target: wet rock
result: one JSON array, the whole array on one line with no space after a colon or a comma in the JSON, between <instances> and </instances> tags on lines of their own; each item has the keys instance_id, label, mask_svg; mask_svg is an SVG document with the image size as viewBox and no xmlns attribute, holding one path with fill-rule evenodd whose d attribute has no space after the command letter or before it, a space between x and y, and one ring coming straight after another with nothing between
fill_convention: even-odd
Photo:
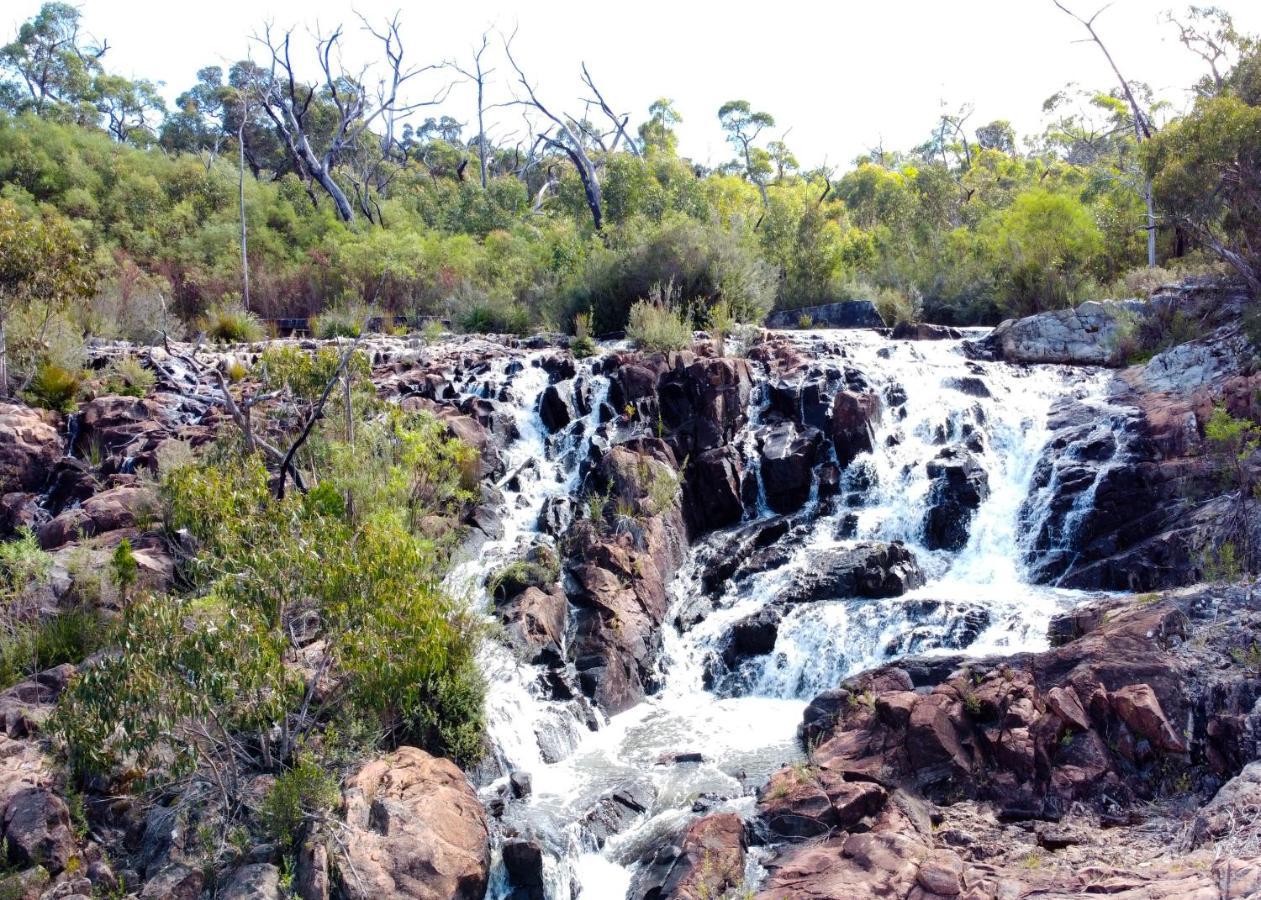
<instances>
[{"instance_id":1,"label":"wet rock","mask_svg":"<svg viewBox=\"0 0 1261 900\"><path fill-rule=\"evenodd\" d=\"M686 511L688 520L697 533L727 526L738 522L743 515L742 484L743 473L738 452L733 447L723 447L703 452L689 464L685 491Z\"/></svg>"},{"instance_id":2,"label":"wet rock","mask_svg":"<svg viewBox=\"0 0 1261 900\"><path fill-rule=\"evenodd\" d=\"M518 838L506 840L501 851L511 890L508 900L542 900L546 897L544 877L543 851L538 841Z\"/></svg>"},{"instance_id":3,"label":"wet rock","mask_svg":"<svg viewBox=\"0 0 1261 900\"><path fill-rule=\"evenodd\" d=\"M559 537L565 532L573 518L573 499L563 496L552 496L545 500L540 511L537 527L542 532L553 537Z\"/></svg>"},{"instance_id":4,"label":"wet rock","mask_svg":"<svg viewBox=\"0 0 1261 900\"><path fill-rule=\"evenodd\" d=\"M941 451L936 458L927 464L927 473L932 482L924 522L924 541L929 549L961 550L967 543L971 522L981 504L989 495L988 473L971 453L959 447L952 447Z\"/></svg>"},{"instance_id":5,"label":"wet rock","mask_svg":"<svg viewBox=\"0 0 1261 900\"><path fill-rule=\"evenodd\" d=\"M53 470L45 502L48 509L55 516L68 507L83 502L102 490L102 486L86 462L68 457L64 457L58 460Z\"/></svg>"},{"instance_id":6,"label":"wet rock","mask_svg":"<svg viewBox=\"0 0 1261 900\"><path fill-rule=\"evenodd\" d=\"M539 415L545 427L552 432L561 431L575 419L573 388L571 383L550 384L539 398Z\"/></svg>"},{"instance_id":7,"label":"wet rock","mask_svg":"<svg viewBox=\"0 0 1261 900\"><path fill-rule=\"evenodd\" d=\"M38 490L45 484L54 465L62 453L62 436L46 416L28 407L0 402L0 493Z\"/></svg>"},{"instance_id":8,"label":"wet rock","mask_svg":"<svg viewBox=\"0 0 1261 900\"><path fill-rule=\"evenodd\" d=\"M821 434L816 428L806 428L800 431L791 422L785 422L765 429L759 433L758 442L761 458L762 481L767 503L776 513L792 512L800 508L809 496L813 480L813 468L817 458Z\"/></svg>"},{"instance_id":9,"label":"wet rock","mask_svg":"<svg viewBox=\"0 0 1261 900\"><path fill-rule=\"evenodd\" d=\"M720 897L743 884L746 849L743 823L736 813L720 813L696 820L689 824L682 834L661 847L634 879L629 896L635 900L700 900L707 897Z\"/></svg>"},{"instance_id":10,"label":"wet rock","mask_svg":"<svg viewBox=\"0 0 1261 900\"><path fill-rule=\"evenodd\" d=\"M723 652L723 658L729 668L735 668L742 660L750 657L764 655L773 651L778 637L778 630L782 617L782 610L776 606L768 606L736 622L733 626Z\"/></svg>"},{"instance_id":11,"label":"wet rock","mask_svg":"<svg viewBox=\"0 0 1261 900\"><path fill-rule=\"evenodd\" d=\"M636 819L648 811L656 796L656 791L650 782L631 782L601 797L582 819L584 830L599 848L609 837L624 830Z\"/></svg>"},{"instance_id":12,"label":"wet rock","mask_svg":"<svg viewBox=\"0 0 1261 900\"><path fill-rule=\"evenodd\" d=\"M509 786L512 796L516 799L523 799L529 796L532 792L532 778L528 772L520 771L514 771L509 777Z\"/></svg>"},{"instance_id":13,"label":"wet rock","mask_svg":"<svg viewBox=\"0 0 1261 900\"><path fill-rule=\"evenodd\" d=\"M731 358L701 358L684 365L682 359L661 375L657 388L662 425L666 431L666 436L677 458L697 458L700 454L729 444L746 421L753 380L746 360Z\"/></svg>"},{"instance_id":14,"label":"wet rock","mask_svg":"<svg viewBox=\"0 0 1261 900\"><path fill-rule=\"evenodd\" d=\"M913 554L902 543L864 542L851 547L819 551L805 570L796 574L793 581L777 598L781 602L796 603L851 598L881 598L898 596L925 583L924 577Z\"/></svg>"},{"instance_id":15,"label":"wet rock","mask_svg":"<svg viewBox=\"0 0 1261 900\"><path fill-rule=\"evenodd\" d=\"M936 340L959 339L963 336L962 332L952 327L927 323L917 323L899 322L892 330L890 338L894 340Z\"/></svg>"},{"instance_id":16,"label":"wet rock","mask_svg":"<svg viewBox=\"0 0 1261 900\"><path fill-rule=\"evenodd\" d=\"M831 417L830 432L839 465L846 468L859 454L871 452L875 447L874 424L880 416L880 400L874 393L868 392L841 391L834 397Z\"/></svg>"},{"instance_id":17,"label":"wet rock","mask_svg":"<svg viewBox=\"0 0 1261 900\"><path fill-rule=\"evenodd\" d=\"M676 751L661 754L656 761L656 765L663 766L676 765L690 763L703 763L705 760L703 753L696 751Z\"/></svg>"},{"instance_id":18,"label":"wet rock","mask_svg":"<svg viewBox=\"0 0 1261 900\"><path fill-rule=\"evenodd\" d=\"M944 382L946 386L972 397L981 398L991 398L992 394L985 382L979 376L962 376L948 379Z\"/></svg>"},{"instance_id":19,"label":"wet rock","mask_svg":"<svg viewBox=\"0 0 1261 900\"><path fill-rule=\"evenodd\" d=\"M568 605L563 591L558 586L545 590L532 586L496 606L501 620L507 627L509 637L513 644L525 654L527 660L533 663L559 664L564 658L564 642Z\"/></svg>"},{"instance_id":20,"label":"wet rock","mask_svg":"<svg viewBox=\"0 0 1261 900\"><path fill-rule=\"evenodd\" d=\"M346 825L345 862L356 874L341 878L343 891L350 900L375 900L379 897L481 899L486 889L490 860L489 834L484 809L463 773L449 760L435 758L416 748L405 747L370 763L348 779L343 790Z\"/></svg>"}]
</instances>

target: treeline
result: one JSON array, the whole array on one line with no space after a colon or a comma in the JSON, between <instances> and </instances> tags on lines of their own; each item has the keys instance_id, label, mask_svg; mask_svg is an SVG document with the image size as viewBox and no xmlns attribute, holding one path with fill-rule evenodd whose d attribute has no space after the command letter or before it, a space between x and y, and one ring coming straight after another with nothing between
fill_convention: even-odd
<instances>
[{"instance_id":1,"label":"treeline","mask_svg":"<svg viewBox=\"0 0 1261 900\"><path fill-rule=\"evenodd\" d=\"M220 307L247 307L265 319L371 306L383 312L442 316L469 330L572 329L575 313L589 313L595 333L621 329L632 302L649 296L688 311L699 326L719 300L741 321L757 321L766 311L858 297L875 299L886 318L980 323L1100 296L1137 293L1177 272L1224 266L1260 287L1261 58L1256 41L1238 33L1224 11L1195 9L1170 24L1208 64L1193 111L1179 120L1136 81L1092 91L1071 86L1045 102L1046 129L1021 139L1006 121L973 124L969 106L927 124L924 144L907 150L874 149L843 172L800 164L771 114L734 100L717 111L733 150L733 161L710 170L678 155L675 128L682 119L672 100L658 100L636 128L581 67L582 102L539 96L510 40L487 34L472 59L408 69L398 19L370 29L381 51L378 67L362 72L339 68L340 29L303 51L285 34L264 32L258 42L264 62L206 67L170 109L150 82L126 80L107 71L108 53L82 35L76 8L49 2L0 53L0 196L8 214L74 234L96 276L88 300L74 303L72 330L145 340ZM475 87L470 130L448 115L425 117L458 81ZM531 128L499 138L475 126L505 102L521 107ZM1147 191L1153 194L1157 271L1148 268ZM15 298L25 289L16 274L1 289Z\"/></svg>"}]
</instances>

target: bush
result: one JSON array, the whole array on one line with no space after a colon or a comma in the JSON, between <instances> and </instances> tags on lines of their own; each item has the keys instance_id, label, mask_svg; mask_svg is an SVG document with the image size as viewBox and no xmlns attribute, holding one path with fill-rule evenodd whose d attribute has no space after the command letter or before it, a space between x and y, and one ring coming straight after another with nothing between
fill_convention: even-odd
<instances>
[{"instance_id":1,"label":"bush","mask_svg":"<svg viewBox=\"0 0 1261 900\"><path fill-rule=\"evenodd\" d=\"M805 313L803 313L798 316L797 323L797 328L801 330L808 330L814 327L814 321L812 315Z\"/></svg>"},{"instance_id":2,"label":"bush","mask_svg":"<svg viewBox=\"0 0 1261 900\"><path fill-rule=\"evenodd\" d=\"M624 246L595 256L570 296L569 310L591 310L596 333L616 332L627 328L632 304L650 295L657 285L672 285L673 300L697 310L698 315L707 315L709 307L720 300L727 300L731 316L738 321L761 321L773 305L777 280L776 272L739 235L715 225L686 220L659 226Z\"/></svg>"},{"instance_id":3,"label":"bush","mask_svg":"<svg viewBox=\"0 0 1261 900\"><path fill-rule=\"evenodd\" d=\"M650 352L666 352L686 349L693 341L693 332L688 317L683 313L660 301L642 300L631 306L626 332L627 337L635 342L640 349Z\"/></svg>"},{"instance_id":4,"label":"bush","mask_svg":"<svg viewBox=\"0 0 1261 900\"><path fill-rule=\"evenodd\" d=\"M211 308L203 319L202 326L208 339L218 343L250 343L262 340L265 334L261 321L253 313L232 305L221 305Z\"/></svg>"},{"instance_id":5,"label":"bush","mask_svg":"<svg viewBox=\"0 0 1261 900\"><path fill-rule=\"evenodd\" d=\"M142 398L152 390L156 382L156 376L136 358L131 356L119 356L114 359L107 370L104 382L104 389L112 394Z\"/></svg>"},{"instance_id":6,"label":"bush","mask_svg":"<svg viewBox=\"0 0 1261 900\"><path fill-rule=\"evenodd\" d=\"M312 753L306 752L299 754L294 765L278 776L260 805L260 815L267 835L283 846L291 846L300 836L309 817L322 815L333 809L340 800L337 778L323 769Z\"/></svg>"},{"instance_id":7,"label":"bush","mask_svg":"<svg viewBox=\"0 0 1261 900\"><path fill-rule=\"evenodd\" d=\"M82 383L80 375L50 363L41 364L23 397L29 404L63 413L73 412Z\"/></svg>"},{"instance_id":8,"label":"bush","mask_svg":"<svg viewBox=\"0 0 1261 900\"><path fill-rule=\"evenodd\" d=\"M596 347L595 343L590 334L591 313L577 313L574 317L574 337L570 344L571 353L575 359L584 359L594 354Z\"/></svg>"},{"instance_id":9,"label":"bush","mask_svg":"<svg viewBox=\"0 0 1261 900\"><path fill-rule=\"evenodd\" d=\"M372 316L366 308L343 308L328 310L314 317L311 321L312 333L317 337L323 339L346 338L356 338L361 334L365 322Z\"/></svg>"},{"instance_id":10,"label":"bush","mask_svg":"<svg viewBox=\"0 0 1261 900\"><path fill-rule=\"evenodd\" d=\"M100 618L88 610L73 610L14 625L0 639L0 689L6 689L44 670L67 663L79 663L105 643Z\"/></svg>"},{"instance_id":11,"label":"bush","mask_svg":"<svg viewBox=\"0 0 1261 900\"><path fill-rule=\"evenodd\" d=\"M902 323L912 323L918 321L923 308L917 292L912 289L909 293L893 288L882 288L875 291L871 298L885 324L891 326Z\"/></svg>"}]
</instances>

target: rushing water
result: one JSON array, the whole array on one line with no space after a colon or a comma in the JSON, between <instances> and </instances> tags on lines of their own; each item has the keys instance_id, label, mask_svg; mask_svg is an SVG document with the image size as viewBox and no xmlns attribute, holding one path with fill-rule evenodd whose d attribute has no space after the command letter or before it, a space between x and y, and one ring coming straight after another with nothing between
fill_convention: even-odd
<instances>
[{"instance_id":1,"label":"rushing water","mask_svg":"<svg viewBox=\"0 0 1261 900\"><path fill-rule=\"evenodd\" d=\"M489 680L488 725L498 772L529 771L534 785L529 800L508 804L503 827L543 843L548 900L624 898L635 861L690 818L698 797L715 809L753 810L749 792L777 767L798 757L796 730L805 703L846 676L909 652L1004 652L1042 648L1051 613L1078 600L1077 594L1027 584L1023 561L1038 523L1020 520L1036 463L1048 437L1047 412L1060 397L1095 398L1103 391L1103 375L1053 367L1026 369L966 360L957 341L893 342L873 333L820 331L795 336L819 364L858 370L886 399L900 389L906 400L888 408L877 429L875 452L862 455L844 471L839 497L825 503L812 490L792 552L779 566L725 586L713 609L684 632L666 618L660 692L608 721L582 702L543 700L535 667L519 664L509 649L488 641L481 661ZM499 397L510 407L520 436L507 447L505 485L504 533L451 574L450 584L478 593L488 572L519 553L525 542L543 539L536 523L549 498L574 496L608 385L586 362L578 370L592 397L586 416L555 437L546 434L536 408L549 378L536 359L505 360L456 387L468 394ZM706 689L705 673L734 622L762 608L822 550L848 546L858 540L903 541L914 551L928 584L897 599L800 603L785 612L773 652L746 661L714 691ZM923 465L945 446L968 440L989 476L989 492L972 523L967 544L958 553L925 548L921 531L931 484ZM600 798L629 785L641 787L652 800L646 813L599 847L579 822ZM669 588L677 612L699 595L705 555L720 552L726 535L717 533L697 542ZM750 465L757 466L755 433L767 402L765 376L759 372L748 425L737 439ZM658 765L659 756L686 751L703 753L701 763ZM488 897L509 896L502 865L497 865ZM758 518L770 516L759 480Z\"/></svg>"}]
</instances>

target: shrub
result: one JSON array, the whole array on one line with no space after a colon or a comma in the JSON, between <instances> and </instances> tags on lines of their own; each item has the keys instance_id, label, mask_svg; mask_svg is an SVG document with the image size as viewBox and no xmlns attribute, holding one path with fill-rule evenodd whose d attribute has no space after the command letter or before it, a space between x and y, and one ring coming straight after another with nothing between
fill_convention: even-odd
<instances>
[{"instance_id":1,"label":"shrub","mask_svg":"<svg viewBox=\"0 0 1261 900\"><path fill-rule=\"evenodd\" d=\"M79 374L50 363L43 363L38 369L24 395L24 399L33 406L37 406L63 413L72 412L82 384Z\"/></svg>"},{"instance_id":2,"label":"shrub","mask_svg":"<svg viewBox=\"0 0 1261 900\"><path fill-rule=\"evenodd\" d=\"M918 293L912 289L908 292L892 288L882 288L875 291L871 299L885 324L891 326L901 323L911 323L917 321L921 313L921 303Z\"/></svg>"},{"instance_id":3,"label":"shrub","mask_svg":"<svg viewBox=\"0 0 1261 900\"><path fill-rule=\"evenodd\" d=\"M311 321L312 333L317 337L323 339L346 338L357 338L361 333L365 322L371 318L371 314L366 308L350 307L328 310L314 317Z\"/></svg>"},{"instance_id":4,"label":"shrub","mask_svg":"<svg viewBox=\"0 0 1261 900\"><path fill-rule=\"evenodd\" d=\"M798 329L805 330L813 328L814 324L813 317L809 314L803 313L798 316L797 323Z\"/></svg>"},{"instance_id":5,"label":"shrub","mask_svg":"<svg viewBox=\"0 0 1261 900\"><path fill-rule=\"evenodd\" d=\"M91 611L79 609L60 613L30 622L18 623L0 638L0 689L5 689L44 670L67 663L79 663L105 643L100 619Z\"/></svg>"},{"instance_id":6,"label":"shrub","mask_svg":"<svg viewBox=\"0 0 1261 900\"><path fill-rule=\"evenodd\" d=\"M262 340L265 335L262 323L255 314L241 308L225 304L213 307L205 315L202 325L208 339L220 343L248 343Z\"/></svg>"},{"instance_id":7,"label":"shrub","mask_svg":"<svg viewBox=\"0 0 1261 900\"><path fill-rule=\"evenodd\" d=\"M260 805L260 816L268 836L284 846L292 845L299 837L308 818L317 817L330 811L339 801L338 779L323 769L312 753L304 752L299 754L293 766L278 776Z\"/></svg>"},{"instance_id":8,"label":"shrub","mask_svg":"<svg viewBox=\"0 0 1261 900\"><path fill-rule=\"evenodd\" d=\"M488 583L489 590L497 599L505 599L513 597L530 587L547 588L556 582L560 575L559 561L554 553L546 546L536 545L525 557L508 564L495 573Z\"/></svg>"},{"instance_id":9,"label":"shrub","mask_svg":"<svg viewBox=\"0 0 1261 900\"><path fill-rule=\"evenodd\" d=\"M142 398L152 390L156 382L156 376L134 356L118 356L111 363L107 371L104 382L105 390L112 394Z\"/></svg>"},{"instance_id":10,"label":"shrub","mask_svg":"<svg viewBox=\"0 0 1261 900\"><path fill-rule=\"evenodd\" d=\"M660 301L642 300L631 306L626 332L627 337L635 342L640 349L650 352L667 352L685 349L692 344L693 334L690 322L685 314Z\"/></svg>"},{"instance_id":11,"label":"shrub","mask_svg":"<svg viewBox=\"0 0 1261 900\"><path fill-rule=\"evenodd\" d=\"M594 354L596 346L590 334L591 313L575 313L574 320L574 337L570 344L571 353L575 359L584 359Z\"/></svg>"}]
</instances>

